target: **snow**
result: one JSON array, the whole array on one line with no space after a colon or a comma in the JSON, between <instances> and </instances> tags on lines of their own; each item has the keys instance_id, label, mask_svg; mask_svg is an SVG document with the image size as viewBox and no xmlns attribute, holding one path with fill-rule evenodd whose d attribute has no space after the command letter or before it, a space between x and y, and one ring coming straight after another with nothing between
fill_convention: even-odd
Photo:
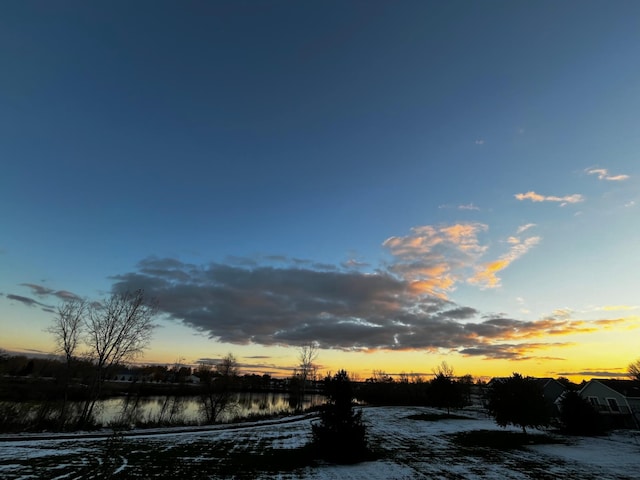
<instances>
[{"instance_id":1,"label":"snow","mask_svg":"<svg viewBox=\"0 0 640 480\"><path fill-rule=\"evenodd\" d=\"M427 408L409 407L373 407L363 409L371 444L383 453L380 460L347 466L323 464L290 472L264 474L262 478L357 479L398 479L429 478L462 479L527 479L536 478L629 479L640 478L640 431L618 431L603 437L562 437L563 444L532 445L526 448L504 451L486 449L470 452L452 442L452 435L459 432L478 430L501 430L494 422L480 413L469 412L474 418L432 421L414 420L408 416L433 411ZM297 417L292 419L193 429L161 429L133 432L125 439L131 452L152 444L154 448L178 448L205 442L212 445L232 445L232 450L259 452L261 448L292 449L306 445L311 440L310 417ZM81 457L85 460L105 445L104 438L77 438L53 435L51 439L35 439L25 436L19 439L0 436L0 478L27 478L29 472L24 462L31 460L55 466L45 478L77 478L64 469L75 468ZM116 456L114 472L126 476L135 466L124 456ZM191 457L185 456L181 460L195 463L209 461L216 456L204 454Z\"/></svg>"}]
</instances>

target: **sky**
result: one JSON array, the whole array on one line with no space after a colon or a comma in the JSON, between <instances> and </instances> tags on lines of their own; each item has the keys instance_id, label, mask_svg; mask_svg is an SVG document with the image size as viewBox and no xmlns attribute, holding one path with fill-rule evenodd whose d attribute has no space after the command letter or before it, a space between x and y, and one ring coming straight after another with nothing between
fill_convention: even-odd
<instances>
[{"instance_id":1,"label":"sky","mask_svg":"<svg viewBox=\"0 0 640 480\"><path fill-rule=\"evenodd\" d=\"M54 341L46 331L57 305L73 296L97 301L115 292L142 289L160 305L156 331L141 363L196 363L234 353L244 372L285 374L295 367L300 346L317 343L321 371L349 370L364 380L375 370L429 374L445 360L457 373L485 377L512 374L580 378L624 376L628 364L639 357L640 198L640 4L636 1L442 1L360 1L4 2L0 7L0 348L10 352L52 353Z\"/></svg>"}]
</instances>

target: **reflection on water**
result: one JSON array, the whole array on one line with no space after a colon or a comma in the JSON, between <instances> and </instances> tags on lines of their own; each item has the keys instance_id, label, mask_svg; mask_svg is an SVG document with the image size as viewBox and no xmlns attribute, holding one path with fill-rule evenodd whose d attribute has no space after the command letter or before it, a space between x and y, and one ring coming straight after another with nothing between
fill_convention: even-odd
<instances>
[{"instance_id":1,"label":"reflection on water","mask_svg":"<svg viewBox=\"0 0 640 480\"><path fill-rule=\"evenodd\" d=\"M154 396L150 397L135 397L113 398L99 401L96 407L96 422L105 425L115 422L126 424L146 423L163 424L174 424L179 423L198 424L203 422L200 397L196 396ZM237 393L232 400L230 408L222 412L218 419L221 423L256 416L263 416L285 413L295 413L295 401L292 407L288 393L274 392L263 392L261 393ZM326 399L323 395L314 394L305 396L302 408L305 409L323 404Z\"/></svg>"}]
</instances>

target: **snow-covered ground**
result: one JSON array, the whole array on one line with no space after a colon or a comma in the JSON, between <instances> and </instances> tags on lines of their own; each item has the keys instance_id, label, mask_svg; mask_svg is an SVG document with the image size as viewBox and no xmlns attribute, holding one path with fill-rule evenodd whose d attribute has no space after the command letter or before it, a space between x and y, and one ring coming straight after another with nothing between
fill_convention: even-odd
<instances>
[{"instance_id":1,"label":"snow-covered ground","mask_svg":"<svg viewBox=\"0 0 640 480\"><path fill-rule=\"evenodd\" d=\"M454 433L475 430L500 430L493 421L479 414L468 420L450 419L435 421L411 420L408 416L431 411L425 408L397 407L364 408L364 417L369 429L370 442L382 453L381 460L348 466L321 464L286 472L251 473L252 478L367 479L403 479L426 478L457 479L640 479L640 434L634 431L618 431L604 437L564 437L562 444L534 445L521 449L502 451L481 448L465 449L451 441ZM35 439L26 437L22 440L0 441L0 479L48 478L52 479L105 478L103 464L110 463L109 474L116 478L174 478L188 466L201 465L203 474L208 467L228 455L246 455L247 462L266 449L296 449L310 442L310 419L302 417L285 423L257 422L247 426L228 426L224 428L143 432L123 439L113 448L108 438L69 438ZM239 477L227 472L205 475L200 478ZM163 467L156 462L166 456L174 459ZM154 458L155 465L144 465L144 459Z\"/></svg>"}]
</instances>

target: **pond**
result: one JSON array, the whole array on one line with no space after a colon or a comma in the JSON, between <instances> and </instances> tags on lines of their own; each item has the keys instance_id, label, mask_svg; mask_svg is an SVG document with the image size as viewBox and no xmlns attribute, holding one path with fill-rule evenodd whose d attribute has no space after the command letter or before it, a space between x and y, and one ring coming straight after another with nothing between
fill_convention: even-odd
<instances>
[{"instance_id":1,"label":"pond","mask_svg":"<svg viewBox=\"0 0 640 480\"><path fill-rule=\"evenodd\" d=\"M202 401L199 396L153 396L149 397L121 397L102 400L97 403L95 409L97 423L108 425L115 422L134 423L176 423L197 424L204 423L204 417L201 410ZM222 412L216 421L223 423L255 417L271 416L278 414L291 414L295 412L295 406L290 403L289 393L275 392L245 393L235 393L231 399L230 407ZM326 397L318 394L309 394L304 397L302 405L303 410L321 405L325 402Z\"/></svg>"}]
</instances>

